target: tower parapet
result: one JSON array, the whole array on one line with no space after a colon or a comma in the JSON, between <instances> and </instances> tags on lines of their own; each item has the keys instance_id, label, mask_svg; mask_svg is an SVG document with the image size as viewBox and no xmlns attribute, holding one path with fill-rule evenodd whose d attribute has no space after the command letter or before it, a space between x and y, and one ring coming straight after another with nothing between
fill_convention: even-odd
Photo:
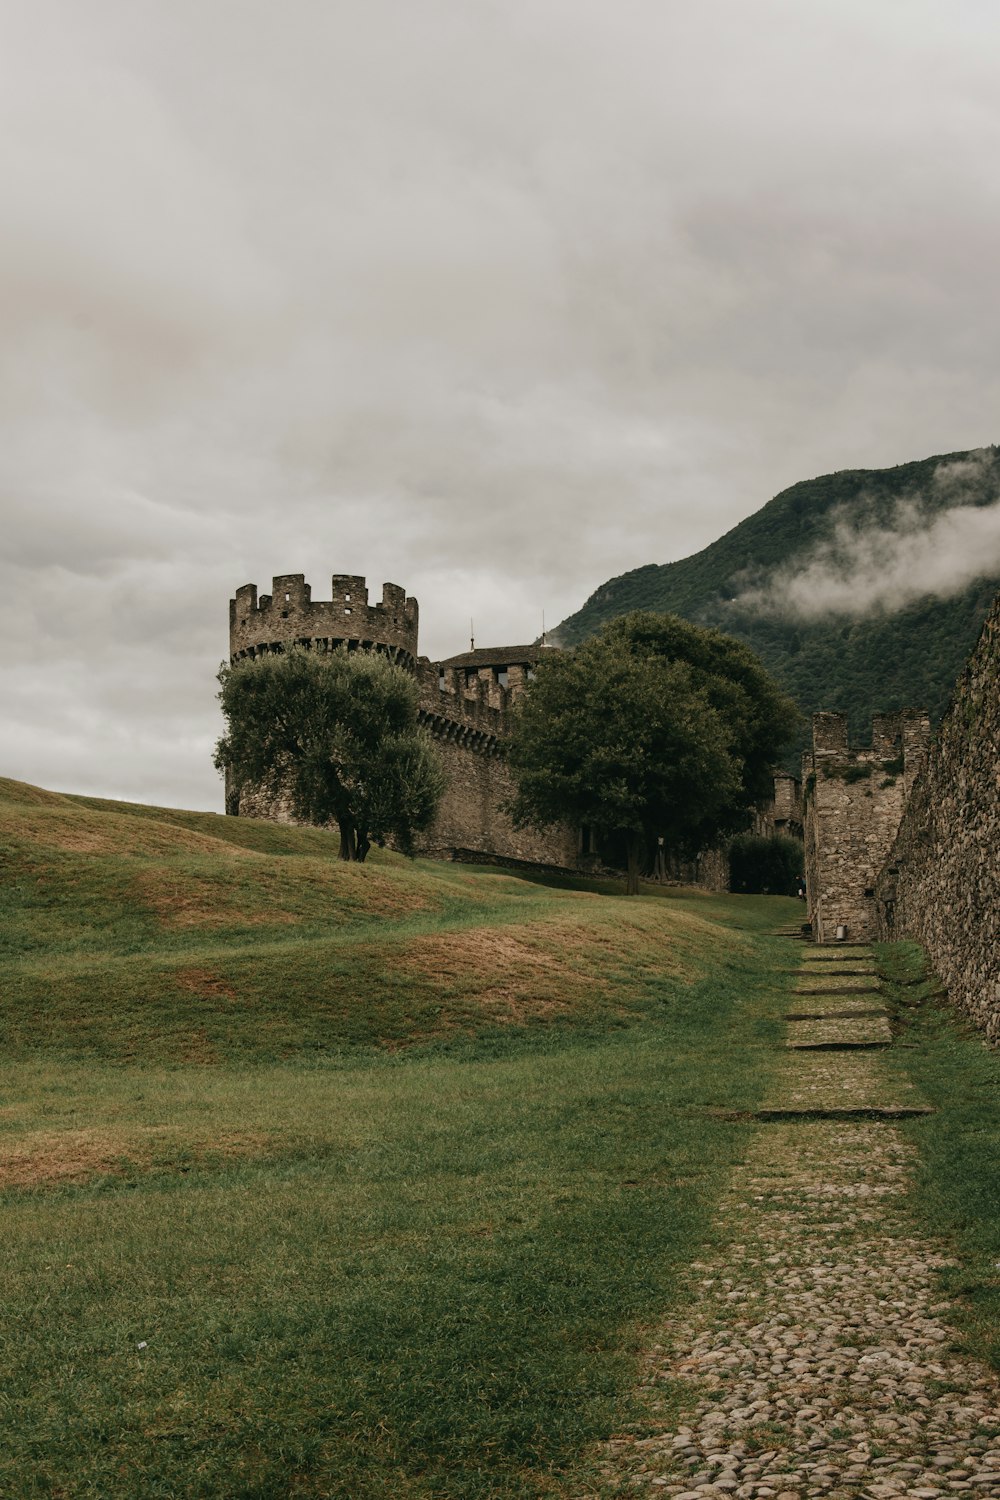
<instances>
[{"instance_id":1,"label":"tower parapet","mask_svg":"<svg viewBox=\"0 0 1000 1500\"><path fill-rule=\"evenodd\" d=\"M243 585L230 602L230 654L233 661L281 650L295 643L319 649L376 649L412 669L417 657L419 611L416 599L407 597L404 589L391 583L384 584L381 603L370 604L365 578L357 575L333 575L331 600L312 600L310 587L302 574L274 576L271 593L258 596L256 584Z\"/></svg>"}]
</instances>

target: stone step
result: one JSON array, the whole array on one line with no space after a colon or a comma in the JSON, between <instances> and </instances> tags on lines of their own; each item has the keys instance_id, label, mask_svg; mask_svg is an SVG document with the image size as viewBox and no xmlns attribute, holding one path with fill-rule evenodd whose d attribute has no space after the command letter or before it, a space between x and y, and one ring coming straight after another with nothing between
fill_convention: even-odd
<instances>
[{"instance_id":1,"label":"stone step","mask_svg":"<svg viewBox=\"0 0 1000 1500\"><path fill-rule=\"evenodd\" d=\"M806 964L793 969L786 969L775 971L781 975L805 978L860 977L879 978L878 973L874 968L866 967L834 969L823 966L818 966L814 969L810 969Z\"/></svg>"},{"instance_id":2,"label":"stone step","mask_svg":"<svg viewBox=\"0 0 1000 1500\"><path fill-rule=\"evenodd\" d=\"M866 1040L833 1039L828 1041L786 1041L786 1050L796 1052L851 1052L884 1050L891 1045L891 1038Z\"/></svg>"},{"instance_id":3,"label":"stone step","mask_svg":"<svg viewBox=\"0 0 1000 1500\"><path fill-rule=\"evenodd\" d=\"M876 1120L893 1121L930 1115L935 1112L930 1106L922 1105L903 1106L899 1105L864 1105L837 1107L766 1107L750 1112L748 1118L763 1122L776 1122L802 1120Z\"/></svg>"},{"instance_id":4,"label":"stone step","mask_svg":"<svg viewBox=\"0 0 1000 1500\"><path fill-rule=\"evenodd\" d=\"M821 1012L791 1012L786 1015L786 1020L790 1022L801 1021L816 1021L850 1019L867 1019L882 1018L889 1019L889 1013L883 1008L859 1008L857 1009L844 1009Z\"/></svg>"},{"instance_id":5,"label":"stone step","mask_svg":"<svg viewBox=\"0 0 1000 1500\"><path fill-rule=\"evenodd\" d=\"M832 985L823 987L796 986L793 993L799 996L854 996L858 997L879 996L882 992L878 986L854 987Z\"/></svg>"}]
</instances>

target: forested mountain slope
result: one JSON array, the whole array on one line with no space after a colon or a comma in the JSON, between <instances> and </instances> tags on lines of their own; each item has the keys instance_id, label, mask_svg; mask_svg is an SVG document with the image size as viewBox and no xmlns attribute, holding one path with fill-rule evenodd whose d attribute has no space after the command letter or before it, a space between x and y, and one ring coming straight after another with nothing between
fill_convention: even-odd
<instances>
[{"instance_id":1,"label":"forested mountain slope","mask_svg":"<svg viewBox=\"0 0 1000 1500\"><path fill-rule=\"evenodd\" d=\"M1000 584L1000 449L989 449L942 455L884 470L848 470L795 484L700 553L673 563L643 566L606 583L558 629L559 642L570 646L596 631L604 620L637 609L667 610L746 640L807 714L820 709L847 712L853 737L864 738L873 713L909 706L926 707L939 718Z\"/></svg>"}]
</instances>

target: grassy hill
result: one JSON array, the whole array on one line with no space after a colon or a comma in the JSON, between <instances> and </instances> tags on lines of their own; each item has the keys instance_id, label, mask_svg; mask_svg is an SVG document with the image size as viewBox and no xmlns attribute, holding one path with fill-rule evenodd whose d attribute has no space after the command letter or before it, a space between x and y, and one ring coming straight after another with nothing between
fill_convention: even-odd
<instances>
[{"instance_id":1,"label":"grassy hill","mask_svg":"<svg viewBox=\"0 0 1000 1500\"><path fill-rule=\"evenodd\" d=\"M336 857L337 843L326 831L67 796L0 779L0 855L3 861L0 956L4 977L2 1011L7 1056L49 1051L118 1061L270 1062L296 1056L338 1057L352 1050L413 1048L474 1037L499 1046L512 1030L532 1035L559 1028L599 1029L642 1019L668 979L695 979L714 939L715 923L701 918L697 894L663 921L662 902L637 904L623 928L615 885L542 884L493 869L417 861L376 849L365 865L346 865Z\"/></svg>"},{"instance_id":2,"label":"grassy hill","mask_svg":"<svg viewBox=\"0 0 1000 1500\"><path fill-rule=\"evenodd\" d=\"M558 637L569 646L595 632L605 620L637 608L670 611L701 624L714 626L747 642L807 714L823 709L848 713L852 736L865 737L873 713L911 706L929 708L936 719L942 713L1000 584L1000 576L982 577L948 598L924 597L893 613L808 620L783 617L740 603L744 592L829 541L838 522L863 533L867 528L892 526L898 504L917 494L927 517L957 502L955 490L934 484L938 468L969 456L951 453L883 470L847 470L794 485L698 554L670 564L644 566L609 581L559 627ZM963 487L961 504L986 505L997 500L996 482L986 469Z\"/></svg>"},{"instance_id":3,"label":"grassy hill","mask_svg":"<svg viewBox=\"0 0 1000 1500\"><path fill-rule=\"evenodd\" d=\"M769 931L799 913L795 902L674 890L626 901L612 884L532 881L498 871L375 855L363 868L336 859L337 840L320 831L60 795L0 781L0 1190L4 1227L0 1283L5 1420L0 1449L2 1495L339 1497L343 1500L518 1500L593 1492L587 1450L634 1415L641 1327L679 1299L727 1175L744 1150L746 1127L731 1115L759 1100L778 1052L784 953Z\"/></svg>"}]
</instances>

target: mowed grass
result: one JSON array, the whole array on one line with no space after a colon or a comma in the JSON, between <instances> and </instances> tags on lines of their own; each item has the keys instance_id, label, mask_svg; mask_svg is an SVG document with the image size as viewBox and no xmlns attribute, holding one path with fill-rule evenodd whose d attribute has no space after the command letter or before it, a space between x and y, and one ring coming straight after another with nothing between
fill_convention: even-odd
<instances>
[{"instance_id":1,"label":"mowed grass","mask_svg":"<svg viewBox=\"0 0 1000 1500\"><path fill-rule=\"evenodd\" d=\"M957 1250L961 1264L942 1272L943 1289L954 1299L955 1318L971 1350L1000 1370L1000 1053L950 1005L916 944L903 943L879 947L879 961L900 1033L899 1042L887 1055L889 1062L914 1080L936 1113L904 1126L920 1153L913 1195L914 1211L923 1230L940 1236Z\"/></svg>"},{"instance_id":2,"label":"mowed grass","mask_svg":"<svg viewBox=\"0 0 1000 1500\"><path fill-rule=\"evenodd\" d=\"M673 891L627 900L600 883L527 881L501 872L379 857L367 868L341 866L325 833L65 797L0 783L3 925L0 1121L2 1422L0 1495L145 1496L531 1497L585 1492L589 1449L629 1419L643 1330L683 1295L687 1265L706 1244L714 1201L745 1148L747 1127L728 1117L760 1099L777 1052L786 951L769 933L798 914L795 902Z\"/></svg>"}]
</instances>

